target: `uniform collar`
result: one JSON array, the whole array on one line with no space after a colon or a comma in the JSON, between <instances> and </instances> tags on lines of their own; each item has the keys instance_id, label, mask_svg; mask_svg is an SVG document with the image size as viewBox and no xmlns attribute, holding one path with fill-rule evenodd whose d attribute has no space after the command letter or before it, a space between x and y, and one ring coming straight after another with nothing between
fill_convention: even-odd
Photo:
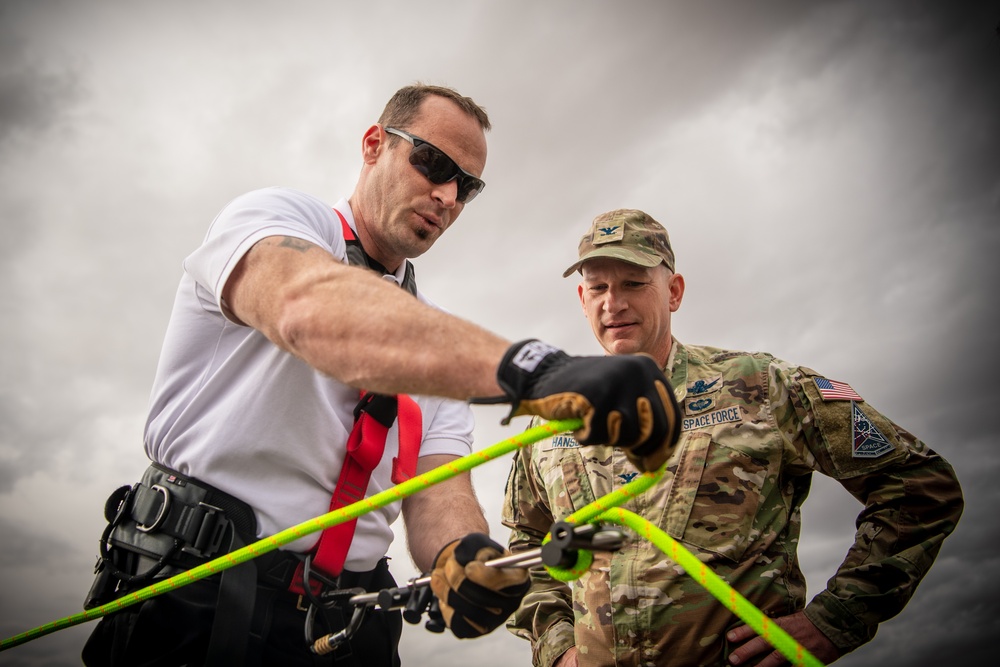
<instances>
[{"instance_id":1,"label":"uniform collar","mask_svg":"<svg viewBox=\"0 0 1000 667\"><path fill-rule=\"evenodd\" d=\"M674 390L675 397L678 403L682 403L687 393L688 363L688 351L676 338L672 337L671 349L664 372L669 377Z\"/></svg>"}]
</instances>

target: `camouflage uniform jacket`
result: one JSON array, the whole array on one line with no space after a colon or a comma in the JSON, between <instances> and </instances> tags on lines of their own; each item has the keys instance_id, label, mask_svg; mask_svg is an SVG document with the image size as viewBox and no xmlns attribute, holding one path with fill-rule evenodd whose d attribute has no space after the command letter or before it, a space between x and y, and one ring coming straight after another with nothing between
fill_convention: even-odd
<instances>
[{"instance_id":1,"label":"camouflage uniform jacket","mask_svg":"<svg viewBox=\"0 0 1000 667\"><path fill-rule=\"evenodd\" d=\"M845 653L872 639L879 623L899 613L932 563L946 535L953 530L964 506L961 491L951 466L920 441L856 397L821 395L826 380L808 368L791 366L767 354L733 352L705 347L682 346L675 339L667 368L683 417L682 437L658 485L624 505L678 540L766 614L776 618L804 608L811 621ZM533 643L533 664L548 667L569 647L577 645L581 665L724 665L730 649L724 633L742 622L650 543L637 537L613 554L597 552L590 571L570 586L554 580L543 570L532 571L532 587L507 628ZM552 524L631 480L637 473L619 449L601 446L581 448L568 433L544 440L516 453L508 482L502 520L513 529L510 545L514 553L538 546ZM801 506L807 495L813 470L834 478L863 504L855 542L826 589L805 606L805 581L796 557Z\"/></svg>"}]
</instances>

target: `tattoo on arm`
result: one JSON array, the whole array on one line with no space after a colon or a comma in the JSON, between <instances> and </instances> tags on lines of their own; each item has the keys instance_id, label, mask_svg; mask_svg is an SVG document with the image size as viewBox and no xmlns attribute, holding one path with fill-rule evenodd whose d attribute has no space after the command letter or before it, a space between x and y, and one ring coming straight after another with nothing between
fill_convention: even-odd
<instances>
[{"instance_id":1,"label":"tattoo on arm","mask_svg":"<svg viewBox=\"0 0 1000 667\"><path fill-rule=\"evenodd\" d=\"M286 247L301 252L305 252L312 248L316 247L314 244L298 238L285 236L287 237L283 237L278 247Z\"/></svg>"}]
</instances>

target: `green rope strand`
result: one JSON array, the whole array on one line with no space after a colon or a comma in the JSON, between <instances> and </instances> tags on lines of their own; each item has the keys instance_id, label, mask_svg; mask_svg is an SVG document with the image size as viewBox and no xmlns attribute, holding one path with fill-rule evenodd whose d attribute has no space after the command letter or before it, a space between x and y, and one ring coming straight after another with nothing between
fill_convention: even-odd
<instances>
[{"instance_id":1,"label":"green rope strand","mask_svg":"<svg viewBox=\"0 0 1000 667\"><path fill-rule=\"evenodd\" d=\"M599 498L567 517L566 522L578 524L606 521L626 526L659 548L720 602L768 642L796 667L823 667L822 663L813 656L792 637L716 574L687 549L649 521L619 506L648 489L662 477L665 465L660 470L643 474L619 489ZM576 564L566 568L545 567L553 578L565 582L573 581L588 571L592 560L591 552L580 550Z\"/></svg>"},{"instance_id":2,"label":"green rope strand","mask_svg":"<svg viewBox=\"0 0 1000 667\"><path fill-rule=\"evenodd\" d=\"M28 642L51 633L114 613L127 607L216 574L269 552L308 535L353 519L393 502L399 501L427 488L510 452L550 436L580 428L582 422L578 419L547 422L505 440L429 471L363 500L314 518L164 580L158 582L103 605L35 628L0 642L0 652Z\"/></svg>"},{"instance_id":3,"label":"green rope strand","mask_svg":"<svg viewBox=\"0 0 1000 667\"><path fill-rule=\"evenodd\" d=\"M795 667L824 667L822 663L772 620L766 616L748 600L730 586L688 550L663 531L644 518L622 508L614 508L599 514L598 519L626 526L659 548L727 608L742 620L776 649Z\"/></svg>"}]
</instances>

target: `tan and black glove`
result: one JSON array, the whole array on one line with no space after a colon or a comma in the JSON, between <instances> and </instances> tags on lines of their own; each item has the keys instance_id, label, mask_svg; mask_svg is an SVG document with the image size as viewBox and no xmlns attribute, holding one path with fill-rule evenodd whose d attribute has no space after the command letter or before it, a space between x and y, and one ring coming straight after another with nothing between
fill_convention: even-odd
<instances>
[{"instance_id":1,"label":"tan and black glove","mask_svg":"<svg viewBox=\"0 0 1000 667\"><path fill-rule=\"evenodd\" d=\"M548 420L583 419L583 427L573 433L582 446L604 444L623 448L627 457L641 471L657 470L669 459L680 435L680 413L669 382L654 360L646 355L626 355L595 357L575 357L538 340L526 340L511 345L498 367L497 380L513 407L504 424L515 416L533 414Z\"/></svg>"},{"instance_id":2,"label":"tan and black glove","mask_svg":"<svg viewBox=\"0 0 1000 667\"><path fill-rule=\"evenodd\" d=\"M518 607L530 584L527 570L519 568L494 568L484 565L485 561L510 553L483 533L471 533L460 539L447 544L436 556L430 586L438 600L440 611L446 624L457 638L472 638L487 634L503 623Z\"/></svg>"}]
</instances>

